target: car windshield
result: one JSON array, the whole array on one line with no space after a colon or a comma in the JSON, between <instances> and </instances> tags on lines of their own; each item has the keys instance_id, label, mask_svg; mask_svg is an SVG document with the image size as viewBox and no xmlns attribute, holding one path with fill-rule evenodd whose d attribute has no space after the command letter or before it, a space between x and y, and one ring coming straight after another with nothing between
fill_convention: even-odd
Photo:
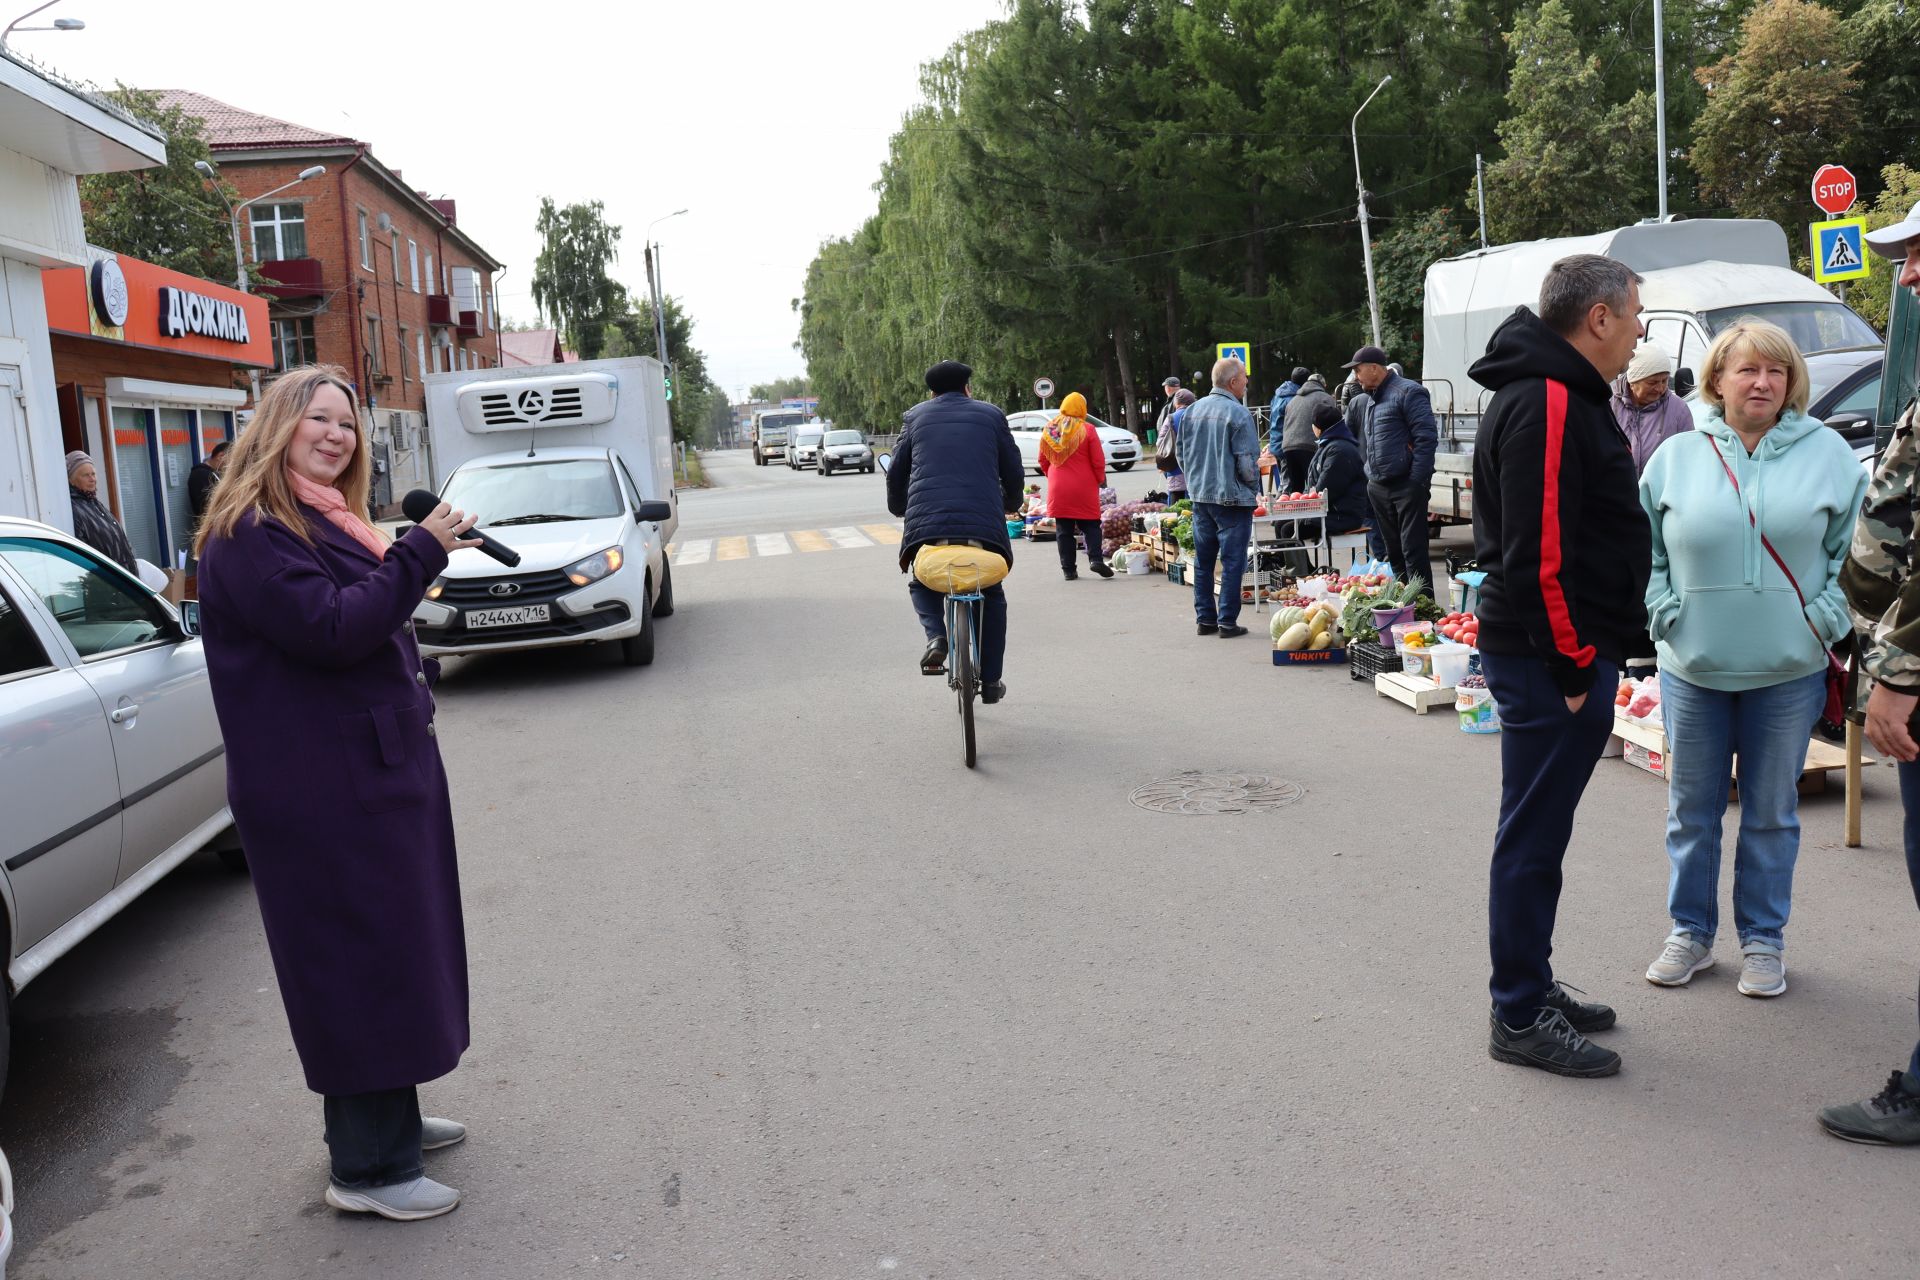
<instances>
[{"instance_id":1,"label":"car windshield","mask_svg":"<svg viewBox=\"0 0 1920 1280\"><path fill-rule=\"evenodd\" d=\"M856 430L837 430L826 434L824 444L831 446L862 445L864 441L861 433Z\"/></svg>"},{"instance_id":2,"label":"car windshield","mask_svg":"<svg viewBox=\"0 0 1920 1280\"><path fill-rule=\"evenodd\" d=\"M798 412L788 414L772 414L762 417L760 424L762 430L784 431L798 424L802 419Z\"/></svg>"},{"instance_id":3,"label":"car windshield","mask_svg":"<svg viewBox=\"0 0 1920 1280\"><path fill-rule=\"evenodd\" d=\"M457 509L481 514L481 525L525 524L614 517L623 514L624 507L611 466L605 460L587 458L463 468L453 475L441 497Z\"/></svg>"},{"instance_id":4,"label":"car windshield","mask_svg":"<svg viewBox=\"0 0 1920 1280\"><path fill-rule=\"evenodd\" d=\"M818 445L822 438L822 433L815 431L803 431L797 434L797 443L804 445Z\"/></svg>"},{"instance_id":5,"label":"car windshield","mask_svg":"<svg viewBox=\"0 0 1920 1280\"><path fill-rule=\"evenodd\" d=\"M1787 332L1803 355L1834 350L1880 347L1881 339L1867 322L1845 305L1836 301L1831 303L1811 302L1782 302L1727 308L1706 312L1704 316L1710 331L1714 335L1743 320L1754 319L1773 323Z\"/></svg>"}]
</instances>

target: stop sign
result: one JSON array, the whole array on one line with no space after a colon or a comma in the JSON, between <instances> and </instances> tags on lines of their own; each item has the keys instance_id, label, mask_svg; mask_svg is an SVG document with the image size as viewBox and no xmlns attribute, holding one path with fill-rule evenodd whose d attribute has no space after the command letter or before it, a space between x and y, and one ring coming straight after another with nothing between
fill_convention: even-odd
<instances>
[{"instance_id":1,"label":"stop sign","mask_svg":"<svg viewBox=\"0 0 1920 1280\"><path fill-rule=\"evenodd\" d=\"M1854 176L1845 166L1828 164L1821 167L1813 177L1811 190L1813 202L1827 215L1837 217L1853 206L1857 198L1857 187Z\"/></svg>"}]
</instances>

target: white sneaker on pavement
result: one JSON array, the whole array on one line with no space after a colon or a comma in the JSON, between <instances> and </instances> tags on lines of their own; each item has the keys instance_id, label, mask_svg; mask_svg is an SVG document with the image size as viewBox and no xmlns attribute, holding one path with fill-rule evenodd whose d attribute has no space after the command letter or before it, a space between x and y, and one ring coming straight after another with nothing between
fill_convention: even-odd
<instances>
[{"instance_id":1,"label":"white sneaker on pavement","mask_svg":"<svg viewBox=\"0 0 1920 1280\"><path fill-rule=\"evenodd\" d=\"M372 1213L397 1221L411 1221L434 1217L449 1212L459 1204L462 1193L423 1176L409 1182L361 1189L347 1189L328 1183L324 1202L340 1211Z\"/></svg>"},{"instance_id":2,"label":"white sneaker on pavement","mask_svg":"<svg viewBox=\"0 0 1920 1280\"><path fill-rule=\"evenodd\" d=\"M1713 966L1714 962L1711 948L1696 941L1690 935L1677 933L1668 938L1661 953L1648 969L1645 976L1648 981L1657 985L1676 987L1687 985L1695 974Z\"/></svg>"},{"instance_id":3,"label":"white sneaker on pavement","mask_svg":"<svg viewBox=\"0 0 1920 1280\"><path fill-rule=\"evenodd\" d=\"M1787 989L1786 974L1783 955L1770 947L1745 950L1741 975L1737 987L1741 994L1758 998L1769 998L1784 994Z\"/></svg>"}]
</instances>

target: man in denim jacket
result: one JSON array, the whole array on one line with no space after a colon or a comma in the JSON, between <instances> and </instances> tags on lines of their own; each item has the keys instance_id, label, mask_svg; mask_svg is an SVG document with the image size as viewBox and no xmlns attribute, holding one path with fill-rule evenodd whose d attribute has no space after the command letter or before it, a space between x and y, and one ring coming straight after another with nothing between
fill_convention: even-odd
<instances>
[{"instance_id":1,"label":"man in denim jacket","mask_svg":"<svg viewBox=\"0 0 1920 1280\"><path fill-rule=\"evenodd\" d=\"M1178 450L1193 508L1195 547L1194 595L1198 635L1231 638L1244 635L1248 628L1237 625L1254 509L1258 498L1258 435L1254 418L1243 402L1247 385L1246 369L1240 360L1230 357L1217 361L1212 370L1212 392L1183 411ZM1223 566L1216 604L1214 592L1214 565L1217 556Z\"/></svg>"}]
</instances>

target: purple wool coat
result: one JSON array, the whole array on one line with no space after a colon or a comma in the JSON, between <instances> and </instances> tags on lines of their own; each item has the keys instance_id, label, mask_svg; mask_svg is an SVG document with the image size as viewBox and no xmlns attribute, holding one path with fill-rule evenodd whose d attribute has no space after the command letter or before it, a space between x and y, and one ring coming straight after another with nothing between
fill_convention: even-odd
<instances>
[{"instance_id":1,"label":"purple wool coat","mask_svg":"<svg viewBox=\"0 0 1920 1280\"><path fill-rule=\"evenodd\" d=\"M1628 385L1623 376L1615 381L1610 403L1616 419L1628 440L1637 475L1643 474L1652 454L1666 440L1695 428L1690 405L1670 390L1648 407L1642 408L1633 403Z\"/></svg>"},{"instance_id":2,"label":"purple wool coat","mask_svg":"<svg viewBox=\"0 0 1920 1280\"><path fill-rule=\"evenodd\" d=\"M229 801L246 853L290 1027L310 1090L343 1096L412 1085L449 1073L469 1044L467 967L450 798L437 743L431 686L439 667L419 653L409 616L448 556L425 529L412 529L381 560L310 511L311 546L270 517L248 518L231 537L210 541L199 566L203 637L213 699L227 749Z\"/></svg>"}]
</instances>

